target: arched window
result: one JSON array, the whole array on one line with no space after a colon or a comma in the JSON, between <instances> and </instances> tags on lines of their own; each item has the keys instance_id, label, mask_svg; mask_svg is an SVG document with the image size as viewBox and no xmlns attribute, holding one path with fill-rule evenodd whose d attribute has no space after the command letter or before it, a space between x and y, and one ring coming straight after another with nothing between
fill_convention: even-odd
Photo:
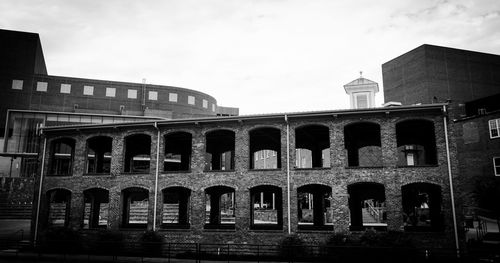
<instances>
[{"instance_id":1,"label":"arched window","mask_svg":"<svg viewBox=\"0 0 500 263\"><path fill-rule=\"evenodd\" d=\"M333 211L331 206L332 192L331 187L323 185L313 184L298 187L297 192L298 218L298 229L321 230L333 230Z\"/></svg>"},{"instance_id":2,"label":"arched window","mask_svg":"<svg viewBox=\"0 0 500 263\"><path fill-rule=\"evenodd\" d=\"M435 140L434 123L426 120L408 120L396 124L396 132L398 152L398 164L402 166L437 165L436 141Z\"/></svg>"},{"instance_id":3,"label":"arched window","mask_svg":"<svg viewBox=\"0 0 500 263\"><path fill-rule=\"evenodd\" d=\"M64 138L53 140L51 150L51 156L50 175L57 175L66 176L72 174L72 168L74 153L75 143L74 139Z\"/></svg>"},{"instance_id":4,"label":"arched window","mask_svg":"<svg viewBox=\"0 0 500 263\"><path fill-rule=\"evenodd\" d=\"M366 182L362 183L356 183L348 186L350 218L351 218L350 229L356 231L363 230L368 228L378 230L387 230L387 225L386 220L385 189L384 185L377 183Z\"/></svg>"},{"instance_id":5,"label":"arched window","mask_svg":"<svg viewBox=\"0 0 500 263\"><path fill-rule=\"evenodd\" d=\"M440 186L428 183L412 183L402 187L402 195L405 230L410 231L430 231L428 230L437 231L442 230L443 223L441 211L441 188Z\"/></svg>"},{"instance_id":6,"label":"arched window","mask_svg":"<svg viewBox=\"0 0 500 263\"><path fill-rule=\"evenodd\" d=\"M191 156L192 146L192 134L185 132L176 132L169 134L165 135L165 152L164 167L164 171L189 171L190 169Z\"/></svg>"},{"instance_id":7,"label":"arched window","mask_svg":"<svg viewBox=\"0 0 500 263\"><path fill-rule=\"evenodd\" d=\"M149 135L141 134L134 134L136 135L131 135L125 138L125 157L124 172L133 173L149 173L150 164L151 138Z\"/></svg>"},{"instance_id":8,"label":"arched window","mask_svg":"<svg viewBox=\"0 0 500 263\"><path fill-rule=\"evenodd\" d=\"M122 213L122 227L129 228L146 228L148 220L149 198L149 191L141 188L133 187L122 190L122 194L123 206Z\"/></svg>"},{"instance_id":9,"label":"arched window","mask_svg":"<svg viewBox=\"0 0 500 263\"><path fill-rule=\"evenodd\" d=\"M234 189L229 187L223 186L216 186L205 189L205 204L206 210L205 219L205 228L210 229L234 229L235 225L235 193Z\"/></svg>"},{"instance_id":10,"label":"arched window","mask_svg":"<svg viewBox=\"0 0 500 263\"><path fill-rule=\"evenodd\" d=\"M379 124L364 122L347 125L344 129L344 134L345 146L347 150L348 160L348 167L377 167L382 166L382 158L381 143L380 128Z\"/></svg>"},{"instance_id":11,"label":"arched window","mask_svg":"<svg viewBox=\"0 0 500 263\"><path fill-rule=\"evenodd\" d=\"M282 229L283 222L282 215L282 193L281 188L274 186L270 186L265 185L259 186L250 189L251 201L251 229Z\"/></svg>"},{"instance_id":12,"label":"arched window","mask_svg":"<svg viewBox=\"0 0 500 263\"><path fill-rule=\"evenodd\" d=\"M317 125L310 125L298 128L295 130L296 146L296 168L307 168L330 167L330 146L329 131L328 127Z\"/></svg>"},{"instance_id":13,"label":"arched window","mask_svg":"<svg viewBox=\"0 0 500 263\"><path fill-rule=\"evenodd\" d=\"M84 191L84 213L83 228L85 229L106 228L108 223L109 194L108 190L98 188L95 188Z\"/></svg>"},{"instance_id":14,"label":"arched window","mask_svg":"<svg viewBox=\"0 0 500 263\"><path fill-rule=\"evenodd\" d=\"M70 211L71 193L70 191L63 189L55 189L47 192L48 208L48 226L61 226L65 227L68 226L69 220Z\"/></svg>"},{"instance_id":15,"label":"arched window","mask_svg":"<svg viewBox=\"0 0 500 263\"><path fill-rule=\"evenodd\" d=\"M254 130L250 131L250 169L277 169L281 168L281 130L274 128L259 128Z\"/></svg>"},{"instance_id":16,"label":"arched window","mask_svg":"<svg viewBox=\"0 0 500 263\"><path fill-rule=\"evenodd\" d=\"M163 190L163 203L162 220L162 224L164 228L189 228L190 224L190 198L191 192L189 189L182 187L171 187Z\"/></svg>"},{"instance_id":17,"label":"arched window","mask_svg":"<svg viewBox=\"0 0 500 263\"><path fill-rule=\"evenodd\" d=\"M235 142L235 134L233 131L225 130L216 130L206 134L206 151L207 165L206 170L212 170L216 171L225 170L234 170L234 164Z\"/></svg>"},{"instance_id":18,"label":"arched window","mask_svg":"<svg viewBox=\"0 0 500 263\"><path fill-rule=\"evenodd\" d=\"M109 174L110 172L111 161L112 143L112 138L103 136L99 136L88 139L87 144L87 167L86 172L89 174Z\"/></svg>"}]
</instances>

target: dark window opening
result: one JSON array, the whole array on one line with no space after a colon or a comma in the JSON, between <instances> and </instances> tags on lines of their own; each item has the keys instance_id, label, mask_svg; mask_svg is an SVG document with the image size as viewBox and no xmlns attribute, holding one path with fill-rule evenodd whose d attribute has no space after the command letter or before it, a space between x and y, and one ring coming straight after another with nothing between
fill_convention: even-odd
<instances>
[{"instance_id":1,"label":"dark window opening","mask_svg":"<svg viewBox=\"0 0 500 263\"><path fill-rule=\"evenodd\" d=\"M441 209L441 188L437 185L426 183L414 183L403 186L402 189L403 215L405 230L410 231L438 231L442 230L443 224Z\"/></svg>"},{"instance_id":2,"label":"dark window opening","mask_svg":"<svg viewBox=\"0 0 500 263\"><path fill-rule=\"evenodd\" d=\"M330 167L330 147L329 128L324 126L316 125L311 125L295 129L296 141L296 168L313 168Z\"/></svg>"},{"instance_id":3,"label":"dark window opening","mask_svg":"<svg viewBox=\"0 0 500 263\"><path fill-rule=\"evenodd\" d=\"M67 227L69 222L70 209L71 193L70 191L63 189L55 189L47 192L48 208L48 225L55 227Z\"/></svg>"},{"instance_id":4,"label":"dark window opening","mask_svg":"<svg viewBox=\"0 0 500 263\"><path fill-rule=\"evenodd\" d=\"M398 165L403 166L435 165L437 164L436 144L435 138L434 125L431 121L421 120L410 120L401 122L396 125L396 132L398 152Z\"/></svg>"},{"instance_id":5,"label":"dark window opening","mask_svg":"<svg viewBox=\"0 0 500 263\"><path fill-rule=\"evenodd\" d=\"M331 187L322 185L313 184L300 187L297 190L298 220L298 228L305 230L333 230L333 212L331 204L332 196L332 191Z\"/></svg>"},{"instance_id":6,"label":"dark window opening","mask_svg":"<svg viewBox=\"0 0 500 263\"><path fill-rule=\"evenodd\" d=\"M165 136L165 152L164 167L164 171L189 171L190 169L191 156L192 146L192 136L190 133L182 132L178 132L166 135Z\"/></svg>"},{"instance_id":7,"label":"dark window opening","mask_svg":"<svg viewBox=\"0 0 500 263\"><path fill-rule=\"evenodd\" d=\"M235 134L233 131L223 130L218 130L207 133L206 138L206 153L207 163L206 170L220 171L221 170L234 170L234 164L235 142Z\"/></svg>"},{"instance_id":8,"label":"dark window opening","mask_svg":"<svg viewBox=\"0 0 500 263\"><path fill-rule=\"evenodd\" d=\"M382 153L381 148L380 125L373 123L356 123L345 126L344 130L345 146L347 150L348 164L349 167L378 167L382 166Z\"/></svg>"},{"instance_id":9,"label":"dark window opening","mask_svg":"<svg viewBox=\"0 0 500 263\"><path fill-rule=\"evenodd\" d=\"M95 188L84 191L84 211L83 228L87 229L106 228L108 223L109 193L107 190Z\"/></svg>"},{"instance_id":10,"label":"dark window opening","mask_svg":"<svg viewBox=\"0 0 500 263\"><path fill-rule=\"evenodd\" d=\"M162 220L162 224L164 228L189 228L190 224L189 217L190 219L190 214L189 210L190 204L190 196L191 192L189 189L181 187L171 187L163 190L163 203Z\"/></svg>"},{"instance_id":11,"label":"dark window opening","mask_svg":"<svg viewBox=\"0 0 500 263\"><path fill-rule=\"evenodd\" d=\"M274 128L261 128L250 131L250 169L281 169L281 130Z\"/></svg>"},{"instance_id":12,"label":"dark window opening","mask_svg":"<svg viewBox=\"0 0 500 263\"><path fill-rule=\"evenodd\" d=\"M50 172L51 175L59 175L64 176L72 174L72 168L73 160L75 145L75 140L64 138L53 141L52 146L52 150Z\"/></svg>"},{"instance_id":13,"label":"dark window opening","mask_svg":"<svg viewBox=\"0 0 500 263\"><path fill-rule=\"evenodd\" d=\"M382 230L387 230L387 222L385 199L385 190L384 185L377 183L357 183L348 186L349 201L348 199L350 214L350 230L355 231L359 231L367 229Z\"/></svg>"},{"instance_id":14,"label":"dark window opening","mask_svg":"<svg viewBox=\"0 0 500 263\"><path fill-rule=\"evenodd\" d=\"M282 229L283 222L282 215L282 193L281 188L273 186L258 186L250 189L251 201L251 229Z\"/></svg>"},{"instance_id":15,"label":"dark window opening","mask_svg":"<svg viewBox=\"0 0 500 263\"><path fill-rule=\"evenodd\" d=\"M128 228L126 227L135 228L146 228L148 219L149 197L149 193L147 190L140 188L129 188L122 191L123 208L122 215L122 226Z\"/></svg>"},{"instance_id":16,"label":"dark window opening","mask_svg":"<svg viewBox=\"0 0 500 263\"><path fill-rule=\"evenodd\" d=\"M205 194L205 204L206 210L205 217L205 229L234 229L235 225L235 192L233 188L222 186L209 187L211 188L206 189Z\"/></svg>"},{"instance_id":17,"label":"dark window opening","mask_svg":"<svg viewBox=\"0 0 500 263\"><path fill-rule=\"evenodd\" d=\"M101 136L90 138L87 142L87 173L92 174L110 174L111 161L112 143L112 138L108 137Z\"/></svg>"},{"instance_id":18,"label":"dark window opening","mask_svg":"<svg viewBox=\"0 0 500 263\"><path fill-rule=\"evenodd\" d=\"M125 142L125 163L124 172L137 173L149 173L150 164L151 138L149 135L139 134L127 136Z\"/></svg>"}]
</instances>

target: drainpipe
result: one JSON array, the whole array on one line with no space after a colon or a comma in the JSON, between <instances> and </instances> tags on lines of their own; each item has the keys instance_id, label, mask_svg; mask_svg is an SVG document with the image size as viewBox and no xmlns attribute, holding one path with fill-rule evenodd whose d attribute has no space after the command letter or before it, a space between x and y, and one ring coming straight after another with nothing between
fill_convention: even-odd
<instances>
[{"instance_id":1,"label":"drainpipe","mask_svg":"<svg viewBox=\"0 0 500 263\"><path fill-rule=\"evenodd\" d=\"M157 125L157 122L154 122L154 126L157 131L157 139L156 156L156 160L155 177L155 181L154 200L153 221L153 231L157 230L156 229L157 207L157 205L158 193L157 195L158 189L159 169L159 161L160 153L159 155L160 143L160 130Z\"/></svg>"},{"instance_id":2,"label":"drainpipe","mask_svg":"<svg viewBox=\"0 0 500 263\"><path fill-rule=\"evenodd\" d=\"M39 221L41 202L42 192L43 178L45 165L45 156L46 152L47 138L44 136L43 150L41 164L40 177L39 188L37 204L36 217L35 222L34 239L34 245L36 248L37 243L38 231Z\"/></svg>"},{"instance_id":3,"label":"drainpipe","mask_svg":"<svg viewBox=\"0 0 500 263\"><path fill-rule=\"evenodd\" d=\"M454 194L452 176L450 157L449 142L448 138L447 121L447 112L446 105L443 105L443 114L444 112L443 120L445 135L446 152L447 162L448 173L450 189L451 199L452 211L453 223L455 240L455 244L456 248L457 258L460 258L460 250L458 236L457 224L455 207Z\"/></svg>"},{"instance_id":4,"label":"drainpipe","mask_svg":"<svg viewBox=\"0 0 500 263\"><path fill-rule=\"evenodd\" d=\"M285 115L286 129L286 135L287 155L286 153L287 160L287 164L286 168L287 172L287 203L288 227L288 234L291 234L291 207L290 200L291 202L290 191L290 147L289 128L289 124L287 115Z\"/></svg>"}]
</instances>

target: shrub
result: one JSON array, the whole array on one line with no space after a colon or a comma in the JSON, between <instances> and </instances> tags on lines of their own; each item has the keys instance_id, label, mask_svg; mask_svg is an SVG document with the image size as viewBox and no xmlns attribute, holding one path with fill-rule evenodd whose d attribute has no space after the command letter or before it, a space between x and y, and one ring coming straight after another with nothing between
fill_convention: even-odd
<instances>
[{"instance_id":1,"label":"shrub","mask_svg":"<svg viewBox=\"0 0 500 263\"><path fill-rule=\"evenodd\" d=\"M280 256L283 258L294 259L307 257L308 253L308 252L305 245L303 241L299 236L294 234L295 235L289 235L284 238L283 239L280 244Z\"/></svg>"},{"instance_id":2,"label":"shrub","mask_svg":"<svg viewBox=\"0 0 500 263\"><path fill-rule=\"evenodd\" d=\"M78 252L81 248L82 241L80 233L70 228L62 227L52 227L45 230L41 235L41 249L48 252L65 253L73 253Z\"/></svg>"},{"instance_id":3,"label":"shrub","mask_svg":"<svg viewBox=\"0 0 500 263\"><path fill-rule=\"evenodd\" d=\"M140 242L143 254L157 256L162 254L163 236L157 232L155 231L145 231L140 238L139 242Z\"/></svg>"},{"instance_id":4,"label":"shrub","mask_svg":"<svg viewBox=\"0 0 500 263\"><path fill-rule=\"evenodd\" d=\"M95 242L93 242L93 253L100 254L113 255L117 255L123 251L125 242L124 236L121 232L114 230L99 230L96 234L95 238Z\"/></svg>"}]
</instances>

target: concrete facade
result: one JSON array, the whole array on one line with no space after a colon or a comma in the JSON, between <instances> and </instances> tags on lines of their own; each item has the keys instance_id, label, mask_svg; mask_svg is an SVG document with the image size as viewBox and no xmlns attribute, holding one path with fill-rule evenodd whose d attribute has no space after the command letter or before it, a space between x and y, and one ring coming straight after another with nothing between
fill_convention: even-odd
<instances>
[{"instance_id":1,"label":"concrete facade","mask_svg":"<svg viewBox=\"0 0 500 263\"><path fill-rule=\"evenodd\" d=\"M276 243L289 233L296 233L313 244L323 242L334 233L350 232L349 186L361 183L376 183L383 186L385 193L386 231L407 231L403 217L402 187L414 183L422 183L438 186L440 190L439 210L443 225L438 231L426 230L414 233L423 244L453 247L453 224L451 206L445 133L452 137L453 130L444 131L443 104L432 105L296 114L193 119L188 121L167 121L133 124L98 125L51 128L43 129L46 142L39 220L40 230L48 227L48 192L55 189L66 189L71 193L67 226L76 229L82 229L83 213L83 191L95 188L109 190L108 222L105 228L124 231L132 234L145 229L160 230L170 242L193 242ZM398 123L416 119L429 121L434 128L435 146L438 162L434 165L404 166L398 165L398 147L396 127ZM360 122L370 122L380 126L382 167L349 167L345 143L344 126ZM295 128L318 124L329 129L330 167L299 169L293 167L295 162ZM320 185L328 188L331 193L332 224L325 228L305 229L300 227L298 215L298 191L309 185ZM279 229L265 230L253 229L251 221L252 204L250 191L255 187L264 185L277 187L281 190L283 222ZM250 169L250 131L265 127L279 129L280 135L281 167L276 169ZM224 186L235 190L235 218L234 227L230 229L206 229L206 190L214 186ZM220 129L233 131L235 135L234 169L223 171L206 171L206 133ZM190 190L189 211L189 227L185 229L167 229L162 226L161 218L163 198L161 191L169 187L182 187ZM157 161L165 159L165 135L180 131L192 134L190 169L186 171L172 172L163 172ZM123 224L123 190L132 187L148 190L148 206L147 227L140 229L128 229ZM124 143L127 135L144 134L151 137L149 173L124 173L124 163L126 147ZM111 171L104 175L85 174L87 150L86 141L96 136L107 136L112 138ZM69 176L52 176L49 171L53 156L51 145L60 138L69 138L75 141L72 171ZM456 177L457 169L455 144L450 143L451 174Z\"/></svg>"}]
</instances>

